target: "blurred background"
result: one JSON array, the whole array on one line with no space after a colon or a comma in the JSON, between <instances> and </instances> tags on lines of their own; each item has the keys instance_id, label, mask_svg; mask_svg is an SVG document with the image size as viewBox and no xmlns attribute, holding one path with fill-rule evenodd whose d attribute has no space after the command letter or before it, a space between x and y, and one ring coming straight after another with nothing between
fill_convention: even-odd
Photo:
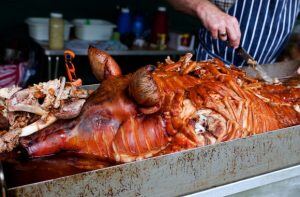
<instances>
[{"instance_id":1,"label":"blurred background","mask_svg":"<svg viewBox=\"0 0 300 197\"><path fill-rule=\"evenodd\" d=\"M154 64L158 61L162 61L168 54L174 59L187 52L193 52L197 44L197 30L201 24L196 18L177 12L164 1L154 0L149 1L135 0L112 0L108 1L94 0L77 1L69 0L0 0L0 87L8 86L13 84L24 86L58 77L65 74L66 70L64 64L63 53L65 49L72 49L76 55L74 63L78 77L82 78L84 84L97 83L88 67L87 48L89 44L110 52L120 65L123 72L127 73L147 64ZM279 60L294 59L299 58L299 49L298 44L300 29L297 25L291 41ZM63 28L64 43L59 43L51 41L49 33L51 28ZM58 18L64 21L63 26L55 27L58 23L49 24L50 13L59 13Z\"/></svg>"}]
</instances>

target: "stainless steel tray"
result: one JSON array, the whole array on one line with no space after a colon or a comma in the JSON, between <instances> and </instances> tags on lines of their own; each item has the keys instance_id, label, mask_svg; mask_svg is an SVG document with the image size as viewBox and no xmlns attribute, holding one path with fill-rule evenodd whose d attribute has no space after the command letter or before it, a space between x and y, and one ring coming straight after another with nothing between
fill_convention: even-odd
<instances>
[{"instance_id":1,"label":"stainless steel tray","mask_svg":"<svg viewBox=\"0 0 300 197\"><path fill-rule=\"evenodd\" d=\"M292 127L278 130L262 134L213 145L180 152L148 159L141 161L124 164L91 171L65 177L32 184L11 188L7 191L9 195L18 196L167 196L175 196L192 193L262 174L300 164L300 125ZM264 65L267 72L272 76L287 76L294 72L299 65L299 61L269 65ZM246 68L247 74L256 75L252 70ZM93 89L98 85L91 85L86 88Z\"/></svg>"},{"instance_id":2,"label":"stainless steel tray","mask_svg":"<svg viewBox=\"0 0 300 197\"><path fill-rule=\"evenodd\" d=\"M141 196L174 196L191 193L210 188L257 175L295 165L300 163L300 126L287 128L250 137L213 145L157 157L137 162L129 163L83 173L61 178L28 185L12 188L8 190L8 194L18 196Z\"/></svg>"}]
</instances>

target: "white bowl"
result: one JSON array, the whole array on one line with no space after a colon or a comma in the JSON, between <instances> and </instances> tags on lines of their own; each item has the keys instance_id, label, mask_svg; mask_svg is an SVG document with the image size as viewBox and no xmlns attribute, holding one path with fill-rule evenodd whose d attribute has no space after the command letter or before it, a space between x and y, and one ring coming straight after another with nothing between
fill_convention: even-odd
<instances>
[{"instance_id":1,"label":"white bowl","mask_svg":"<svg viewBox=\"0 0 300 197\"><path fill-rule=\"evenodd\" d=\"M40 41L48 41L49 39L49 18L33 17L27 18L25 22L28 24L29 28L29 36L33 38ZM73 25L69 23L69 22L65 20L64 27L64 39L65 41L69 40L70 30L70 29Z\"/></svg>"},{"instance_id":2,"label":"white bowl","mask_svg":"<svg viewBox=\"0 0 300 197\"><path fill-rule=\"evenodd\" d=\"M111 37L113 33L113 28L117 27L116 26L108 21L97 19L75 19L74 18L73 23L75 26L75 35L78 39L85 40L93 41L97 40L102 41L106 40L110 40Z\"/></svg>"}]
</instances>

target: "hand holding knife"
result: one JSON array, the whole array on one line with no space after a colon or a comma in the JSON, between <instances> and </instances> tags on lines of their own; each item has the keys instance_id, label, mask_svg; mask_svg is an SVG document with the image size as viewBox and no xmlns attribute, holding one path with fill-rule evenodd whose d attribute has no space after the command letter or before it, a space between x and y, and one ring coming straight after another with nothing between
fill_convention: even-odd
<instances>
[{"instance_id":1,"label":"hand holding knife","mask_svg":"<svg viewBox=\"0 0 300 197\"><path fill-rule=\"evenodd\" d=\"M268 83L277 83L279 82L278 79L270 78L272 77L268 76L264 69L263 69L251 55L245 51L245 49L240 46L236 49L237 54L246 61L246 63L250 66L256 71L260 78L267 82Z\"/></svg>"},{"instance_id":2,"label":"hand holding knife","mask_svg":"<svg viewBox=\"0 0 300 197\"><path fill-rule=\"evenodd\" d=\"M238 55L250 66L256 71L260 78L267 82L268 83L276 83L280 82L276 78L274 79L269 76L268 75L265 71L257 62L249 53L247 53L245 49L240 45L235 49L237 53L237 55ZM231 46L228 40L227 41L227 46L230 47L232 47ZM219 37L223 36L219 34Z\"/></svg>"}]
</instances>

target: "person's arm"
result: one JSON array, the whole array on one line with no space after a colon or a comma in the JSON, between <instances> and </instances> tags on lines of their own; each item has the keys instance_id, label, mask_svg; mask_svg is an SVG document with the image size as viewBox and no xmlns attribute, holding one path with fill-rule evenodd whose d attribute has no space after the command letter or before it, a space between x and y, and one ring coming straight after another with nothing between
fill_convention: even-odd
<instances>
[{"instance_id":1,"label":"person's arm","mask_svg":"<svg viewBox=\"0 0 300 197\"><path fill-rule=\"evenodd\" d=\"M219 38L224 41L228 39L232 47L237 48L240 43L241 34L239 24L236 18L227 14L219 9L216 5L207 0L167 0L176 10L181 11L188 14L193 15L199 18L204 26L206 28L210 31L213 38L215 39ZM224 33L228 36L219 36Z\"/></svg>"}]
</instances>

